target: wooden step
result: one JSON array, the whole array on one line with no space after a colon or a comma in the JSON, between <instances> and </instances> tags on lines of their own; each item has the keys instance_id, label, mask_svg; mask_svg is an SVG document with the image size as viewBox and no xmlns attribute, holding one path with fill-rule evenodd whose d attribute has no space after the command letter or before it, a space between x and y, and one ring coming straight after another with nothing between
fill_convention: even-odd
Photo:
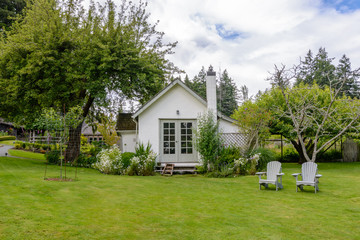
<instances>
[{"instance_id":1,"label":"wooden step","mask_svg":"<svg viewBox=\"0 0 360 240\"><path fill-rule=\"evenodd\" d=\"M175 164L171 164L167 163L164 168L162 174L163 175L168 175L172 176L173 175L174 165Z\"/></svg>"}]
</instances>

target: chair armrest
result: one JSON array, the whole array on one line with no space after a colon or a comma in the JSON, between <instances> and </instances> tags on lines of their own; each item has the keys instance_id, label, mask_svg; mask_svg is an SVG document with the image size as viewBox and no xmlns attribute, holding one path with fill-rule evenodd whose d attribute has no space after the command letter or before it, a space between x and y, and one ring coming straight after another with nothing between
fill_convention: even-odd
<instances>
[{"instance_id":1,"label":"chair armrest","mask_svg":"<svg viewBox=\"0 0 360 240\"><path fill-rule=\"evenodd\" d=\"M286 173L279 173L275 174L278 176L282 176Z\"/></svg>"},{"instance_id":2,"label":"chair armrest","mask_svg":"<svg viewBox=\"0 0 360 240\"><path fill-rule=\"evenodd\" d=\"M265 172L257 172L254 174L258 175L262 175L267 173Z\"/></svg>"},{"instance_id":3,"label":"chair armrest","mask_svg":"<svg viewBox=\"0 0 360 240\"><path fill-rule=\"evenodd\" d=\"M316 174L315 177L318 178L322 177L322 175L320 174Z\"/></svg>"},{"instance_id":4,"label":"chair armrest","mask_svg":"<svg viewBox=\"0 0 360 240\"><path fill-rule=\"evenodd\" d=\"M295 173L293 174L292 175L292 176L297 177L302 174L300 173Z\"/></svg>"}]
</instances>

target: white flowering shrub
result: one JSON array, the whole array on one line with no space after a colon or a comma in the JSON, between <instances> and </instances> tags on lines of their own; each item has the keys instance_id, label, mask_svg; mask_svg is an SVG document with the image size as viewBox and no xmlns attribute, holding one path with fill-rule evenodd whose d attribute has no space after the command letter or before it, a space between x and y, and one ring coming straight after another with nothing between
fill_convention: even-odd
<instances>
[{"instance_id":1,"label":"white flowering shrub","mask_svg":"<svg viewBox=\"0 0 360 240\"><path fill-rule=\"evenodd\" d=\"M104 149L100 152L97 155L97 162L92 165L93 168L97 169L101 172L107 174L123 174L125 171L122 160L121 156L121 152L119 148L115 145L114 145L108 149Z\"/></svg>"},{"instance_id":2,"label":"white flowering shrub","mask_svg":"<svg viewBox=\"0 0 360 240\"><path fill-rule=\"evenodd\" d=\"M255 174L258 162L260 158L260 153L257 153L247 158L240 158L236 160L234 160L234 173L237 174L245 175L246 174Z\"/></svg>"},{"instance_id":3,"label":"white flowering shrub","mask_svg":"<svg viewBox=\"0 0 360 240\"><path fill-rule=\"evenodd\" d=\"M145 146L141 144L136 148L136 152L135 155L131 160L130 165L125 172L129 175L133 175L144 176L154 175L156 154L151 150L151 147L149 143L146 148Z\"/></svg>"},{"instance_id":4,"label":"white flowering shrub","mask_svg":"<svg viewBox=\"0 0 360 240\"><path fill-rule=\"evenodd\" d=\"M132 175L145 176L154 175L155 171L154 172L155 167L155 164L156 154L152 152L147 155L135 156L131 159L131 162L129 168L128 166L127 173L128 175Z\"/></svg>"}]
</instances>

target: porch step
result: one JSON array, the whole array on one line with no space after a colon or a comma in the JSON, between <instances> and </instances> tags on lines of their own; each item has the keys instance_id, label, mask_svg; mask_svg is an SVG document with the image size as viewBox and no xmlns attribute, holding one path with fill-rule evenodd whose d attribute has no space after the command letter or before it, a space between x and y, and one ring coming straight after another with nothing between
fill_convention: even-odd
<instances>
[{"instance_id":1,"label":"porch step","mask_svg":"<svg viewBox=\"0 0 360 240\"><path fill-rule=\"evenodd\" d=\"M156 172L163 173L163 172L168 164L174 165L173 166L173 174L176 173L181 173L179 174L188 173L196 173L196 166L200 164L197 163L158 163L155 169Z\"/></svg>"},{"instance_id":2,"label":"porch step","mask_svg":"<svg viewBox=\"0 0 360 240\"><path fill-rule=\"evenodd\" d=\"M162 175L168 175L172 176L173 175L174 165L175 164L171 164L167 163L163 169Z\"/></svg>"}]
</instances>

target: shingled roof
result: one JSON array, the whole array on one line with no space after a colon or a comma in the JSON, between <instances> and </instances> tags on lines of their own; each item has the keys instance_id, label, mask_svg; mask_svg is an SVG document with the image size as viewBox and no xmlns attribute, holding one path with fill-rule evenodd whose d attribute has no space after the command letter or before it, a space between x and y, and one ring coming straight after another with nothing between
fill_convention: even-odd
<instances>
[{"instance_id":1,"label":"shingled roof","mask_svg":"<svg viewBox=\"0 0 360 240\"><path fill-rule=\"evenodd\" d=\"M117 122L116 129L118 131L132 130L136 130L136 123L133 121L132 116L134 114L130 113L119 113L117 118Z\"/></svg>"}]
</instances>

